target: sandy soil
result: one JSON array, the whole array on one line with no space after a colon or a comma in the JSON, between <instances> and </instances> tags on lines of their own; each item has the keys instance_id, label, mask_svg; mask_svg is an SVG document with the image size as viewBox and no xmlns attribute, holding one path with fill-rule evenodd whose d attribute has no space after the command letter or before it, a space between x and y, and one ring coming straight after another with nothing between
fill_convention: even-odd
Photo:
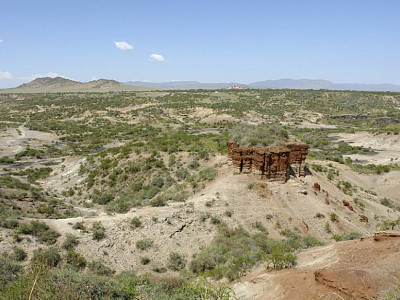
<instances>
[{"instance_id":1,"label":"sandy soil","mask_svg":"<svg viewBox=\"0 0 400 300\"><path fill-rule=\"evenodd\" d=\"M43 132L30 130L22 126L17 128L19 129L10 128L0 133L0 156L13 156L19 152L23 151L28 145L32 147L45 144L50 144L58 140L58 136L54 134L50 133Z\"/></svg>"},{"instance_id":2,"label":"sandy soil","mask_svg":"<svg viewBox=\"0 0 400 300\"><path fill-rule=\"evenodd\" d=\"M268 272L261 266L254 269L239 282L234 285L234 289L240 299L246 300L269 299L291 299L295 300L324 299L382 299L386 292L396 284L396 279L400 274L400 266L398 262L400 255L400 233L392 233L393 237L385 236L380 236L368 238L361 241L347 241L311 249L301 252L296 269Z\"/></svg>"},{"instance_id":3,"label":"sandy soil","mask_svg":"<svg viewBox=\"0 0 400 300\"><path fill-rule=\"evenodd\" d=\"M329 136L338 141L343 141L353 146L361 146L366 148L370 147L376 153L368 154L359 154L347 155L344 157L350 157L353 161L357 160L361 163L365 163L366 164L370 163L375 164L389 164L393 163L400 164L400 135L387 135L383 134L379 135L375 135L371 133L365 132L358 132L353 134L349 133L340 133Z\"/></svg>"}]
</instances>

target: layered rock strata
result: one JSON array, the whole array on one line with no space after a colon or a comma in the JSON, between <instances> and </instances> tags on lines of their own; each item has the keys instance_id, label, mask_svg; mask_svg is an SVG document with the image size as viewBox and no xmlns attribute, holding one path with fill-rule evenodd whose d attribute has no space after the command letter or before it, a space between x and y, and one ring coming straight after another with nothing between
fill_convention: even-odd
<instances>
[{"instance_id":1,"label":"layered rock strata","mask_svg":"<svg viewBox=\"0 0 400 300\"><path fill-rule=\"evenodd\" d=\"M235 174L246 173L252 173L265 180L286 182L290 175L299 176L304 176L304 169L305 161L308 151L308 145L300 142L288 142L279 147L263 147L241 146L232 142L228 142L227 147L229 160L233 166Z\"/></svg>"}]
</instances>

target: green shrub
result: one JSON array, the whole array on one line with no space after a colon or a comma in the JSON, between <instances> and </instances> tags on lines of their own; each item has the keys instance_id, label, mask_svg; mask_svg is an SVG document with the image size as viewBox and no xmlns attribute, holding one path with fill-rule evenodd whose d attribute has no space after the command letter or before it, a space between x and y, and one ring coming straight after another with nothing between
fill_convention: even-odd
<instances>
[{"instance_id":1,"label":"green shrub","mask_svg":"<svg viewBox=\"0 0 400 300\"><path fill-rule=\"evenodd\" d=\"M211 223L217 225L217 224L221 224L222 222L219 216L215 215L212 215L211 218Z\"/></svg>"},{"instance_id":2,"label":"green shrub","mask_svg":"<svg viewBox=\"0 0 400 300\"><path fill-rule=\"evenodd\" d=\"M396 226L397 227L400 227L400 216L398 219L394 220L389 219L385 220L381 223L377 224L378 229L381 230L394 230Z\"/></svg>"},{"instance_id":3,"label":"green shrub","mask_svg":"<svg viewBox=\"0 0 400 300\"><path fill-rule=\"evenodd\" d=\"M59 233L51 229L46 223L38 221L32 221L29 223L20 223L18 228L18 232L24 234L30 234L38 238L39 241L50 245L55 243L60 235Z\"/></svg>"},{"instance_id":4,"label":"green shrub","mask_svg":"<svg viewBox=\"0 0 400 300\"><path fill-rule=\"evenodd\" d=\"M75 223L72 227L73 229L78 230L86 231L86 227L85 227L83 222L79 222Z\"/></svg>"},{"instance_id":5,"label":"green shrub","mask_svg":"<svg viewBox=\"0 0 400 300\"><path fill-rule=\"evenodd\" d=\"M100 275L109 276L113 274L114 272L111 268L107 267L101 260L95 260L97 261L92 261L88 263L88 269L95 274Z\"/></svg>"},{"instance_id":6,"label":"green shrub","mask_svg":"<svg viewBox=\"0 0 400 300\"><path fill-rule=\"evenodd\" d=\"M294 254L290 253L284 253L280 251L276 250L271 254L270 258L273 268L277 270L294 267L297 263L297 258Z\"/></svg>"},{"instance_id":7,"label":"green shrub","mask_svg":"<svg viewBox=\"0 0 400 300\"><path fill-rule=\"evenodd\" d=\"M152 247L153 245L153 240L152 240L148 238L140 240L139 239L136 243L136 245L137 249L141 250L143 250L141 251L146 250Z\"/></svg>"},{"instance_id":8,"label":"green shrub","mask_svg":"<svg viewBox=\"0 0 400 300\"><path fill-rule=\"evenodd\" d=\"M149 202L151 206L156 207L161 207L166 205L166 199L162 196L157 196L157 197L153 199Z\"/></svg>"},{"instance_id":9,"label":"green shrub","mask_svg":"<svg viewBox=\"0 0 400 300\"><path fill-rule=\"evenodd\" d=\"M19 224L19 222L17 220L13 219L7 219L0 221L1 227L10 229L14 229L18 228Z\"/></svg>"},{"instance_id":10,"label":"green shrub","mask_svg":"<svg viewBox=\"0 0 400 300\"><path fill-rule=\"evenodd\" d=\"M183 255L176 252L171 252L169 256L169 257L167 265L168 268L174 271L179 271L185 268L185 260Z\"/></svg>"},{"instance_id":11,"label":"green shrub","mask_svg":"<svg viewBox=\"0 0 400 300\"><path fill-rule=\"evenodd\" d=\"M267 233L268 233L268 231L266 227L259 221L255 221L257 222L251 224L254 228L259 230L260 231Z\"/></svg>"},{"instance_id":12,"label":"green shrub","mask_svg":"<svg viewBox=\"0 0 400 300\"><path fill-rule=\"evenodd\" d=\"M195 159L196 160L192 160L188 165L188 168L194 170L198 168L199 166L199 162Z\"/></svg>"},{"instance_id":13,"label":"green shrub","mask_svg":"<svg viewBox=\"0 0 400 300\"><path fill-rule=\"evenodd\" d=\"M325 230L327 233L331 233L332 232L330 226L329 222L326 222L325 226Z\"/></svg>"},{"instance_id":14,"label":"green shrub","mask_svg":"<svg viewBox=\"0 0 400 300\"><path fill-rule=\"evenodd\" d=\"M165 273L167 270L164 265L160 262L153 262L152 265L152 271L153 271L157 273Z\"/></svg>"},{"instance_id":15,"label":"green shrub","mask_svg":"<svg viewBox=\"0 0 400 300\"><path fill-rule=\"evenodd\" d=\"M180 180L184 180L190 175L189 171L185 168L178 168L175 173L176 177Z\"/></svg>"},{"instance_id":16,"label":"green shrub","mask_svg":"<svg viewBox=\"0 0 400 300\"><path fill-rule=\"evenodd\" d=\"M140 259L141 264L144 265L148 265L150 262L151 261L149 257L145 256L142 256Z\"/></svg>"},{"instance_id":17,"label":"green shrub","mask_svg":"<svg viewBox=\"0 0 400 300\"><path fill-rule=\"evenodd\" d=\"M218 174L218 170L214 167L207 167L199 172L200 178L203 180L211 180L215 179L216 175Z\"/></svg>"},{"instance_id":18,"label":"green shrub","mask_svg":"<svg viewBox=\"0 0 400 300\"><path fill-rule=\"evenodd\" d=\"M51 267L56 267L59 263L61 261L61 257L57 249L53 248L49 248L43 249L44 248L40 248L33 251L32 263L35 265L39 265Z\"/></svg>"},{"instance_id":19,"label":"green shrub","mask_svg":"<svg viewBox=\"0 0 400 300\"><path fill-rule=\"evenodd\" d=\"M386 198L384 198L380 200L380 202L381 204L390 208L394 208L394 204L393 203L390 199Z\"/></svg>"},{"instance_id":20,"label":"green shrub","mask_svg":"<svg viewBox=\"0 0 400 300\"><path fill-rule=\"evenodd\" d=\"M231 218L233 215L234 211L231 209L227 209L224 214L228 217Z\"/></svg>"},{"instance_id":21,"label":"green shrub","mask_svg":"<svg viewBox=\"0 0 400 300\"><path fill-rule=\"evenodd\" d=\"M338 242L339 241L354 240L359 239L363 236L362 235L360 232L352 231L350 232L342 235L336 234L335 233L332 237L334 240Z\"/></svg>"},{"instance_id":22,"label":"green shrub","mask_svg":"<svg viewBox=\"0 0 400 300\"><path fill-rule=\"evenodd\" d=\"M92 227L92 235L93 239L98 241L104 239L105 237L105 229L102 225L100 221L95 221L97 222L93 222Z\"/></svg>"},{"instance_id":23,"label":"green shrub","mask_svg":"<svg viewBox=\"0 0 400 300\"><path fill-rule=\"evenodd\" d=\"M133 219L132 217L130 224L132 228L138 228L142 226L142 223L138 217L134 217Z\"/></svg>"},{"instance_id":24,"label":"green shrub","mask_svg":"<svg viewBox=\"0 0 400 300\"><path fill-rule=\"evenodd\" d=\"M65 256L65 260L66 264L67 264L78 270L83 269L85 268L87 263L85 258L76 252L74 248L70 248L67 252Z\"/></svg>"},{"instance_id":25,"label":"green shrub","mask_svg":"<svg viewBox=\"0 0 400 300\"><path fill-rule=\"evenodd\" d=\"M65 238L64 242L63 242L61 247L64 249L68 250L73 248L77 245L79 244L78 237L72 234L68 233Z\"/></svg>"},{"instance_id":26,"label":"green shrub","mask_svg":"<svg viewBox=\"0 0 400 300\"><path fill-rule=\"evenodd\" d=\"M264 123L259 125L255 126L241 124L238 126L233 128L230 133L230 140L240 145L245 146L260 146L277 145L281 145L285 142L289 140L289 135L287 130L279 124L275 123L271 124Z\"/></svg>"},{"instance_id":27,"label":"green shrub","mask_svg":"<svg viewBox=\"0 0 400 300\"><path fill-rule=\"evenodd\" d=\"M330 213L330 219L333 223L334 222L338 221L339 217L336 213Z\"/></svg>"},{"instance_id":28,"label":"green shrub","mask_svg":"<svg viewBox=\"0 0 400 300\"><path fill-rule=\"evenodd\" d=\"M0 256L0 293L3 286L4 287L11 282L17 279L22 270L22 267L18 264L6 258ZM0 295L1 297L1 292Z\"/></svg>"},{"instance_id":29,"label":"green shrub","mask_svg":"<svg viewBox=\"0 0 400 300\"><path fill-rule=\"evenodd\" d=\"M26 260L27 256L27 254L23 249L16 247L13 250L13 252L10 257L12 259L16 261L22 261Z\"/></svg>"}]
</instances>

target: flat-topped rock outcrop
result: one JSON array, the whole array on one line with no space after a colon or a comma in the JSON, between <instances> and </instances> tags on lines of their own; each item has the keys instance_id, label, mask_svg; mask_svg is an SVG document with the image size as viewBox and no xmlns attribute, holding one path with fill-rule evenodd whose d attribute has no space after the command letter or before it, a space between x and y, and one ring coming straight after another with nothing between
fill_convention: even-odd
<instances>
[{"instance_id":1,"label":"flat-topped rock outcrop","mask_svg":"<svg viewBox=\"0 0 400 300\"><path fill-rule=\"evenodd\" d=\"M304 169L305 161L308 151L308 146L306 143L298 142L287 142L281 146L242 146L236 143L228 141L227 147L228 157L234 168L234 173L237 174L243 173L247 174L252 173L263 179L270 181L277 181L286 182L290 175L298 176L304 176Z\"/></svg>"}]
</instances>

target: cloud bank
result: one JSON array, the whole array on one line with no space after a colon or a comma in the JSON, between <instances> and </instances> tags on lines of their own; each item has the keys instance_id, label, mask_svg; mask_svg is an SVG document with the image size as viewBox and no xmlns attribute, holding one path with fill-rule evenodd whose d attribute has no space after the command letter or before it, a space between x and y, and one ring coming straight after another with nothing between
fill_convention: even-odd
<instances>
[{"instance_id":1,"label":"cloud bank","mask_svg":"<svg viewBox=\"0 0 400 300\"><path fill-rule=\"evenodd\" d=\"M150 60L153 61L164 62L165 60L165 59L162 55L158 54L151 54L150 56Z\"/></svg>"},{"instance_id":2,"label":"cloud bank","mask_svg":"<svg viewBox=\"0 0 400 300\"><path fill-rule=\"evenodd\" d=\"M130 50L134 49L134 47L126 42L122 41L114 41L115 46L119 49L122 50Z\"/></svg>"}]
</instances>

